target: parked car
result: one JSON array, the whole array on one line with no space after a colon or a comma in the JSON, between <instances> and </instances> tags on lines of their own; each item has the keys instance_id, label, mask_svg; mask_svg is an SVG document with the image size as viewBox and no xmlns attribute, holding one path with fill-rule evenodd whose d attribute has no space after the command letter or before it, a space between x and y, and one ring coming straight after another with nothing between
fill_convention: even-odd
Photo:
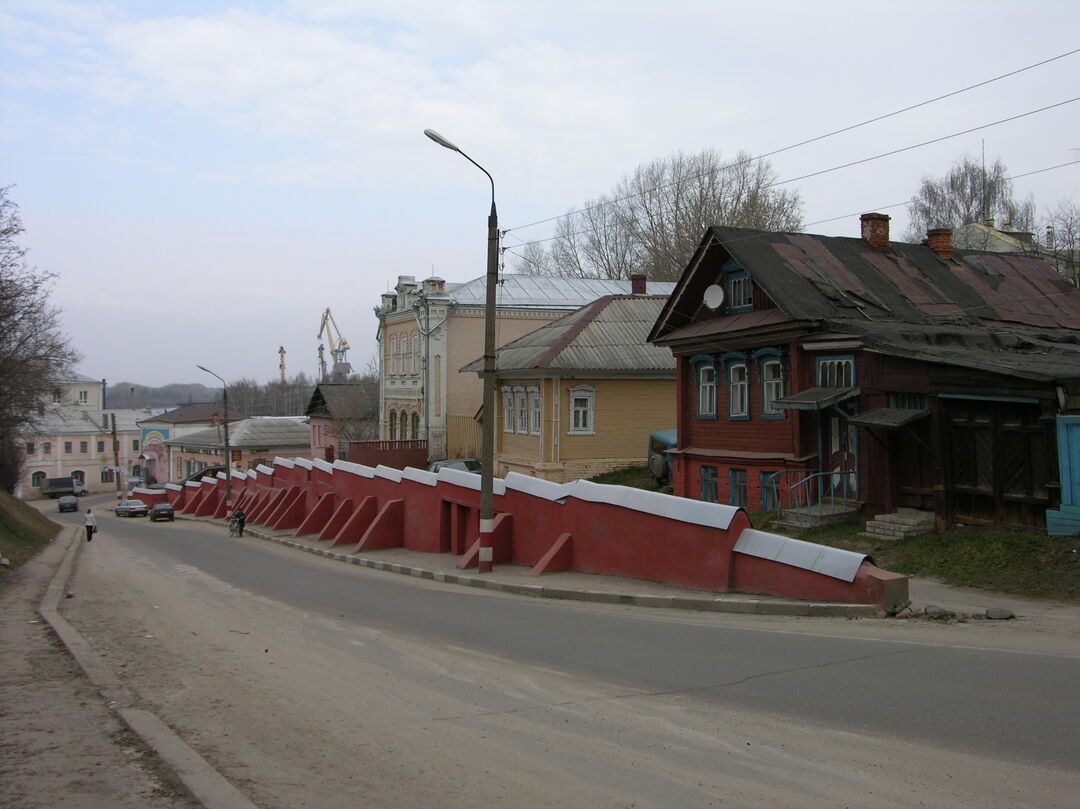
<instances>
[{"instance_id":1,"label":"parked car","mask_svg":"<svg viewBox=\"0 0 1080 809\"><path fill-rule=\"evenodd\" d=\"M145 502L137 499L129 499L118 502L114 509L116 516L121 517L147 516L149 509Z\"/></svg>"},{"instance_id":2,"label":"parked car","mask_svg":"<svg viewBox=\"0 0 1080 809\"><path fill-rule=\"evenodd\" d=\"M79 511L79 503L77 498L72 495L67 495L59 497L58 501L58 512L75 511Z\"/></svg>"},{"instance_id":3,"label":"parked car","mask_svg":"<svg viewBox=\"0 0 1080 809\"><path fill-rule=\"evenodd\" d=\"M428 471L437 473L440 469L445 468L456 469L468 472L477 473L481 473L481 465L480 461L473 459L445 459L433 462L428 467Z\"/></svg>"},{"instance_id":4,"label":"parked car","mask_svg":"<svg viewBox=\"0 0 1080 809\"><path fill-rule=\"evenodd\" d=\"M175 517L174 508L172 504L165 502L153 504L150 510L149 515L150 521L165 520L174 521Z\"/></svg>"}]
</instances>

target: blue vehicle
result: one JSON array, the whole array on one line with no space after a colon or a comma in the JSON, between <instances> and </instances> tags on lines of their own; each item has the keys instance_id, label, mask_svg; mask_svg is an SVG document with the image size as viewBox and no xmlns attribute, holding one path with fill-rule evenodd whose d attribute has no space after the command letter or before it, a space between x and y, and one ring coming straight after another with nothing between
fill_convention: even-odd
<instances>
[{"instance_id":1,"label":"blue vehicle","mask_svg":"<svg viewBox=\"0 0 1080 809\"><path fill-rule=\"evenodd\" d=\"M649 471L658 483L663 483L671 480L673 472L673 460L667 450L675 449L677 445L677 429L669 429L653 432L649 437L647 464Z\"/></svg>"}]
</instances>

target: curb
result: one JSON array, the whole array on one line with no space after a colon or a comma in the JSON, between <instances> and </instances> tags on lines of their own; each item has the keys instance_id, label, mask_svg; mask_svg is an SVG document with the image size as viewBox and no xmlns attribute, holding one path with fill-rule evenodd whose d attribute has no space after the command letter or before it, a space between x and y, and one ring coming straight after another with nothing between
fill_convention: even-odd
<instances>
[{"instance_id":1,"label":"curb","mask_svg":"<svg viewBox=\"0 0 1080 809\"><path fill-rule=\"evenodd\" d=\"M723 613L803 617L860 618L882 618L882 612L874 605L825 602L808 602L763 598L711 598L707 596L668 596L627 594L508 583L472 575L450 573L337 552L327 548L318 548L281 537L277 537L246 527L245 534L302 551L365 567L447 583L532 597L657 608L666 608Z\"/></svg>"},{"instance_id":2,"label":"curb","mask_svg":"<svg viewBox=\"0 0 1080 809\"><path fill-rule=\"evenodd\" d=\"M72 657L106 701L108 707L115 711L129 728L172 769L178 778L205 809L260 809L245 796L153 713L135 706L135 694L104 662L81 635L59 612L59 605L65 596L66 587L83 541L81 526L77 526L63 561L51 580L37 611L54 631Z\"/></svg>"}]
</instances>

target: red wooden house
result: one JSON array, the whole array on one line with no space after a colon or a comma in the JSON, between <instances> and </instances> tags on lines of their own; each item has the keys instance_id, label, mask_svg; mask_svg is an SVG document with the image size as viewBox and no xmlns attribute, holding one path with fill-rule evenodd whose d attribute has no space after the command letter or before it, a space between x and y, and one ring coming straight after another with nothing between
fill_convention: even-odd
<instances>
[{"instance_id":1,"label":"red wooden house","mask_svg":"<svg viewBox=\"0 0 1080 809\"><path fill-rule=\"evenodd\" d=\"M887 215L864 214L861 239L710 227L653 328L649 341L669 347L678 360L678 434L673 481L676 494L766 510L789 504L802 512L861 512L863 518L911 507L934 512L940 525L959 520L1040 526L1061 499L1054 420L1061 414L1080 414L1080 294L1043 261L1025 255L952 250L950 230L934 230L923 245L889 242Z\"/></svg>"}]
</instances>

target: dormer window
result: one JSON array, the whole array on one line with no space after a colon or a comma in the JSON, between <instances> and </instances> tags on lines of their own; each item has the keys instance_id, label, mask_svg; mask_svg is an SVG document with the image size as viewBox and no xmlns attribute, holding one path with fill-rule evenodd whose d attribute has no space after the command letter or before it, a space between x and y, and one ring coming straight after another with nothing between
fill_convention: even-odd
<instances>
[{"instance_id":1,"label":"dormer window","mask_svg":"<svg viewBox=\"0 0 1080 809\"><path fill-rule=\"evenodd\" d=\"M752 281L749 275L744 274L731 277L729 284L729 293L730 309L734 310L752 308L753 302L753 288Z\"/></svg>"}]
</instances>

